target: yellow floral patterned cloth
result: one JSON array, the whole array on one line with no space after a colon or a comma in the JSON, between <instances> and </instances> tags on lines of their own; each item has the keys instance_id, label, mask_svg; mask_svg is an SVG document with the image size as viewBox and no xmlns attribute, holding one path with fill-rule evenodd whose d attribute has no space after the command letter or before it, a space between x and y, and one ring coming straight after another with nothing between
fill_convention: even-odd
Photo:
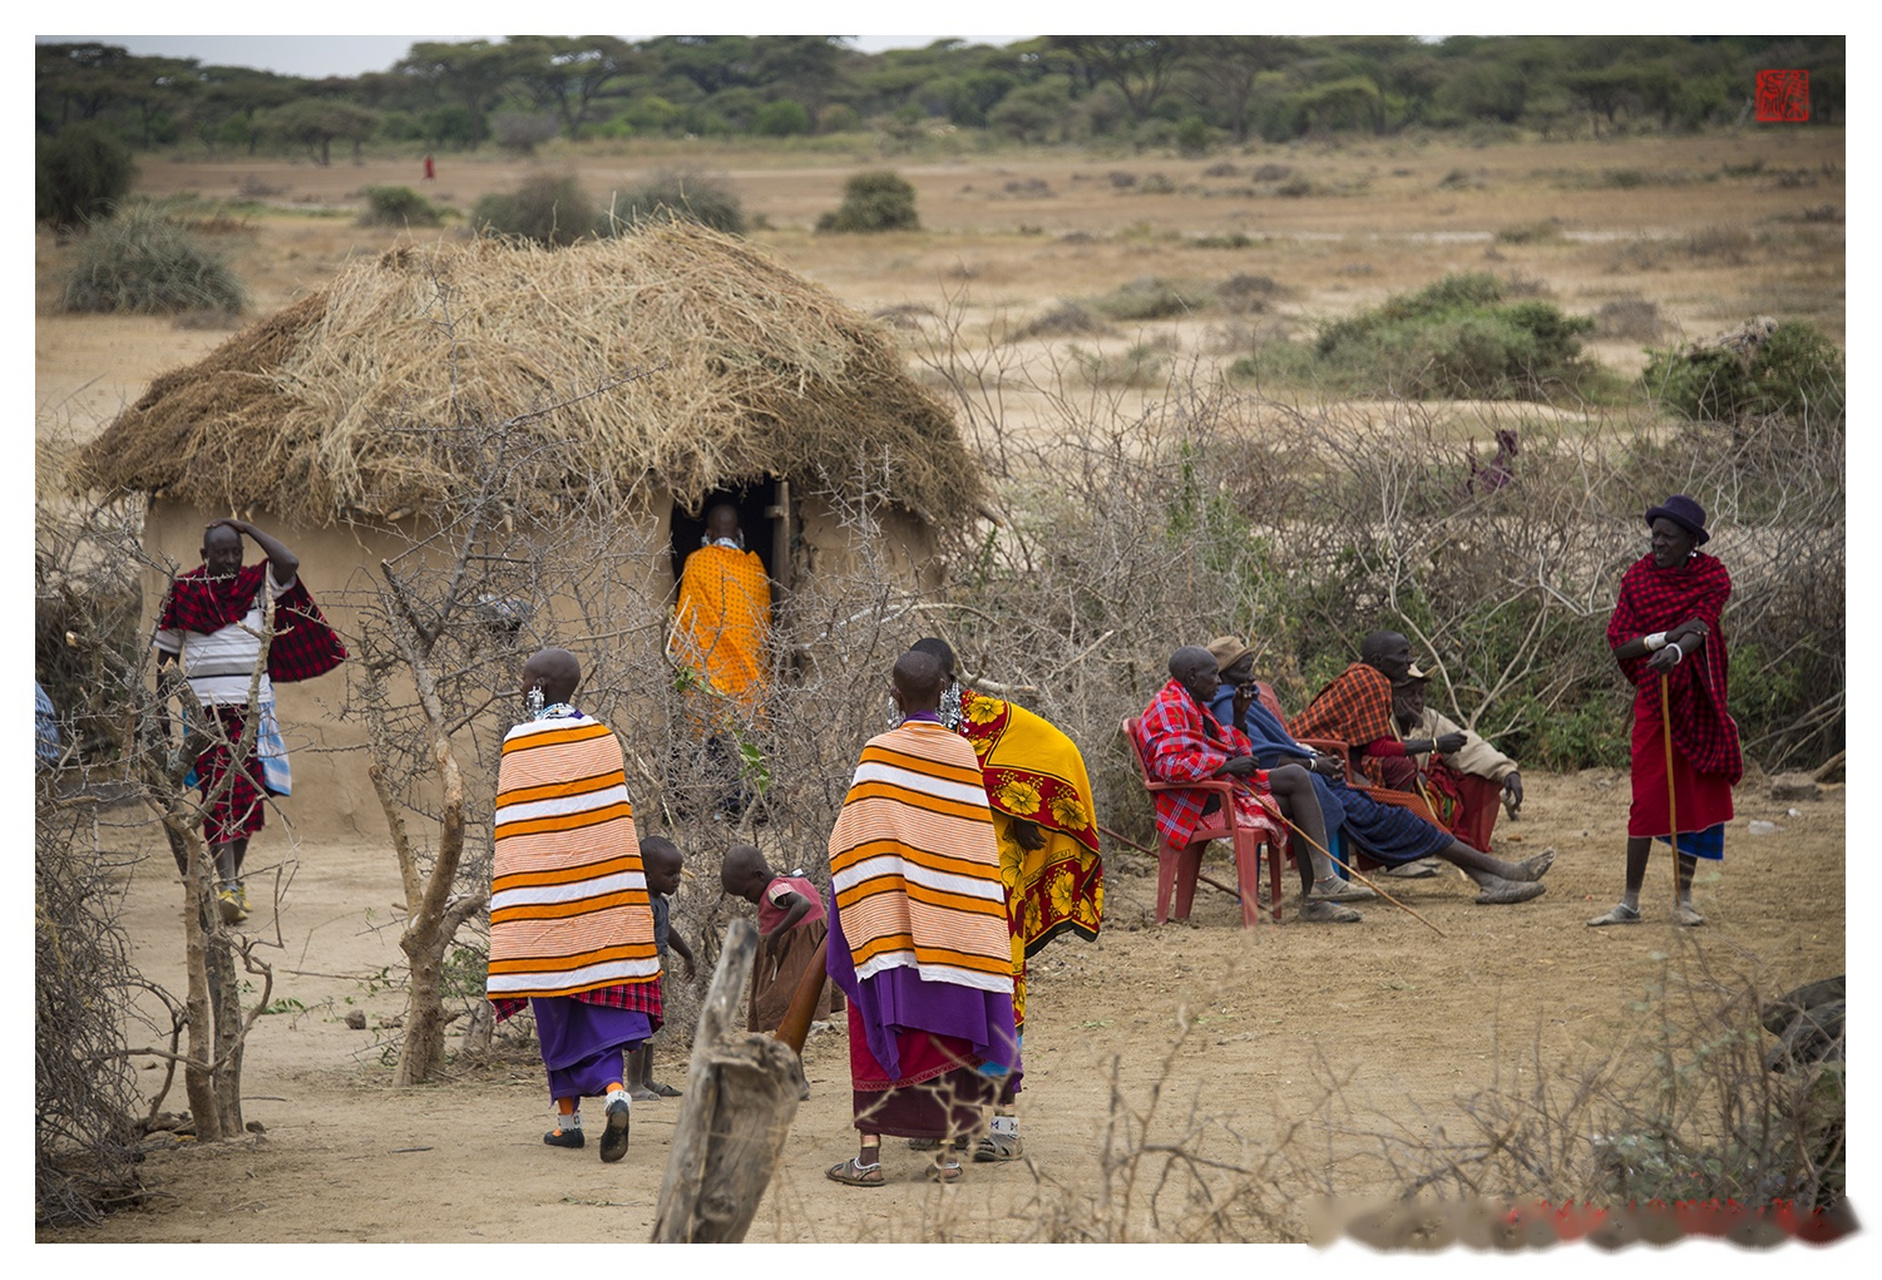
<instances>
[{"instance_id":1,"label":"yellow floral patterned cloth","mask_svg":"<svg viewBox=\"0 0 1882 1280\"><path fill-rule=\"evenodd\" d=\"M1089 940L1097 938L1102 922L1103 872L1089 776L1076 745L1050 722L1020 706L963 688L959 729L975 750L992 810L1013 936L1016 1016L1023 1021L1025 959L1068 930ZM1045 837L1044 848L1028 852L1017 842L1015 818L1036 823Z\"/></svg>"}]
</instances>

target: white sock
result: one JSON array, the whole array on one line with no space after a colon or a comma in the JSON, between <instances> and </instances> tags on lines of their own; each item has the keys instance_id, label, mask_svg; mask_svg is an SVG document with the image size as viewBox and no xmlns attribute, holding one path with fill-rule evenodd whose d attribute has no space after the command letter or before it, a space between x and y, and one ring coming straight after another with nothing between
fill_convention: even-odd
<instances>
[{"instance_id":1,"label":"white sock","mask_svg":"<svg viewBox=\"0 0 1882 1280\"><path fill-rule=\"evenodd\" d=\"M570 1130L578 1130L582 1128L581 1112L577 1110L565 1116L558 1112L556 1118L557 1127L565 1131Z\"/></svg>"},{"instance_id":2,"label":"white sock","mask_svg":"<svg viewBox=\"0 0 1882 1280\"><path fill-rule=\"evenodd\" d=\"M994 1115L991 1120L990 1127L991 1134L1018 1137L1018 1128L1016 1116Z\"/></svg>"}]
</instances>

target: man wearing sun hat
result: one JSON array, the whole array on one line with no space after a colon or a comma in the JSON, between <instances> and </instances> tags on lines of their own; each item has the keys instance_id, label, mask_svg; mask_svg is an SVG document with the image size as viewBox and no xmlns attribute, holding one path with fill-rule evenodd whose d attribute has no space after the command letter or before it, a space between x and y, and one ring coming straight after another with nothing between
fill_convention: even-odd
<instances>
[{"instance_id":1,"label":"man wearing sun hat","mask_svg":"<svg viewBox=\"0 0 1882 1280\"><path fill-rule=\"evenodd\" d=\"M1743 762L1737 727L1726 709L1729 663L1720 619L1731 592L1731 577L1720 560L1697 549L1709 540L1704 509L1687 495L1675 495L1644 513L1650 532L1650 551L1625 572L1607 630L1611 651L1636 690L1631 748L1632 805L1629 814L1624 893L1619 905L1586 923L1596 927L1640 922L1639 897L1653 840L1677 841L1677 923L1688 927L1705 923L1692 901L1691 886L1697 857L1722 860L1724 826L1733 816L1732 789L1743 775Z\"/></svg>"},{"instance_id":2,"label":"man wearing sun hat","mask_svg":"<svg viewBox=\"0 0 1882 1280\"><path fill-rule=\"evenodd\" d=\"M1411 791L1420 782L1441 823L1469 846L1488 853L1500 803L1507 806L1513 817L1521 807L1523 791L1517 763L1473 731L1462 728L1424 702L1430 675L1414 663L1394 686L1394 714L1408 745L1406 757L1380 761L1385 786ZM1432 744L1429 751L1414 751L1424 741Z\"/></svg>"}]
</instances>

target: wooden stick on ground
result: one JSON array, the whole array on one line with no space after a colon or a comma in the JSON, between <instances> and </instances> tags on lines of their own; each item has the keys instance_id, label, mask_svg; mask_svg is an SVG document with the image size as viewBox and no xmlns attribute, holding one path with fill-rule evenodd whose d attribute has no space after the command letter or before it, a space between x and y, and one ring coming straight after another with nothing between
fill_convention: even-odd
<instances>
[{"instance_id":1,"label":"wooden stick on ground","mask_svg":"<svg viewBox=\"0 0 1882 1280\"><path fill-rule=\"evenodd\" d=\"M1130 848L1154 857L1161 857L1155 851L1147 848L1099 824L1098 830L1104 835ZM1240 901L1240 895L1238 891L1223 884L1206 875L1198 873L1198 880Z\"/></svg>"},{"instance_id":2,"label":"wooden stick on ground","mask_svg":"<svg viewBox=\"0 0 1882 1280\"><path fill-rule=\"evenodd\" d=\"M783 1150L798 1105L803 1079L797 1053L771 1035L743 1034L736 1015L739 997L758 945L757 929L751 921L737 918L729 926L695 1032L684 1104L674 1130L651 1239L657 1243L739 1243L744 1237Z\"/></svg>"}]
</instances>

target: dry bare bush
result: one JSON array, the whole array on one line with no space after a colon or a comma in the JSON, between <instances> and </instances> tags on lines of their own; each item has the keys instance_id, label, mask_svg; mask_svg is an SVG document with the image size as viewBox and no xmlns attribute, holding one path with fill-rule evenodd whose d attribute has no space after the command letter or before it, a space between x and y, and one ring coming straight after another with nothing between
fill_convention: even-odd
<instances>
[{"instance_id":1,"label":"dry bare bush","mask_svg":"<svg viewBox=\"0 0 1882 1280\"><path fill-rule=\"evenodd\" d=\"M120 862L99 857L92 798L60 795L53 775L42 773L35 788L35 1222L43 1223L90 1222L113 1208L141 1201L144 1193L133 1117L138 1101L126 1054L125 1026L131 993L142 984L118 918L122 892L111 882Z\"/></svg>"},{"instance_id":2,"label":"dry bare bush","mask_svg":"<svg viewBox=\"0 0 1882 1280\"><path fill-rule=\"evenodd\" d=\"M1435 665L1439 705L1526 761L1557 768L1625 762L1628 688L1615 669L1603 634L1621 572L1644 552L1643 511L1672 491L1695 494L1713 515L1714 543L1739 584L1726 618L1734 653L1734 704L1754 763L1772 770L1837 751L1842 731L1843 436L1840 412L1808 421L1756 424L1746 437L1581 407L1278 401L1179 366L1148 396L1067 376L1060 357L972 344L955 316L911 339L933 385L943 387L996 484L1007 523L953 549L951 586L934 619L972 672L1034 691L1025 700L1083 744L1102 811L1141 836L1148 811L1116 730L1163 682L1172 649L1233 630L1248 635L1285 706L1296 711L1356 655L1360 638L1378 627L1403 631ZM1500 487L1473 479L1473 456L1502 429L1519 433L1514 479ZM1010 413L1023 398L1039 425L1017 429Z\"/></svg>"},{"instance_id":3,"label":"dry bare bush","mask_svg":"<svg viewBox=\"0 0 1882 1280\"><path fill-rule=\"evenodd\" d=\"M1349 1093L1350 1076L1323 1061L1318 1070L1327 1092L1313 1126L1336 1159L1308 1158L1289 1148L1288 1186L1348 1200L1382 1196L1404 1201L1423 1195L1551 1204L1733 1201L1748 1208L1788 1201L1802 1209L1835 1207L1845 1196L1845 1083L1842 1062L1790 1063L1783 1073L1765 1069L1772 1041L1759 1022L1767 990L1749 959L1734 970L1688 940L1644 999L1632 1003L1633 1025L1615 1049L1570 1062L1544 1061L1537 1039L1518 1072L1499 1052L1492 1081L1442 1114L1403 1099L1382 1107L1373 1096Z\"/></svg>"}]
</instances>

